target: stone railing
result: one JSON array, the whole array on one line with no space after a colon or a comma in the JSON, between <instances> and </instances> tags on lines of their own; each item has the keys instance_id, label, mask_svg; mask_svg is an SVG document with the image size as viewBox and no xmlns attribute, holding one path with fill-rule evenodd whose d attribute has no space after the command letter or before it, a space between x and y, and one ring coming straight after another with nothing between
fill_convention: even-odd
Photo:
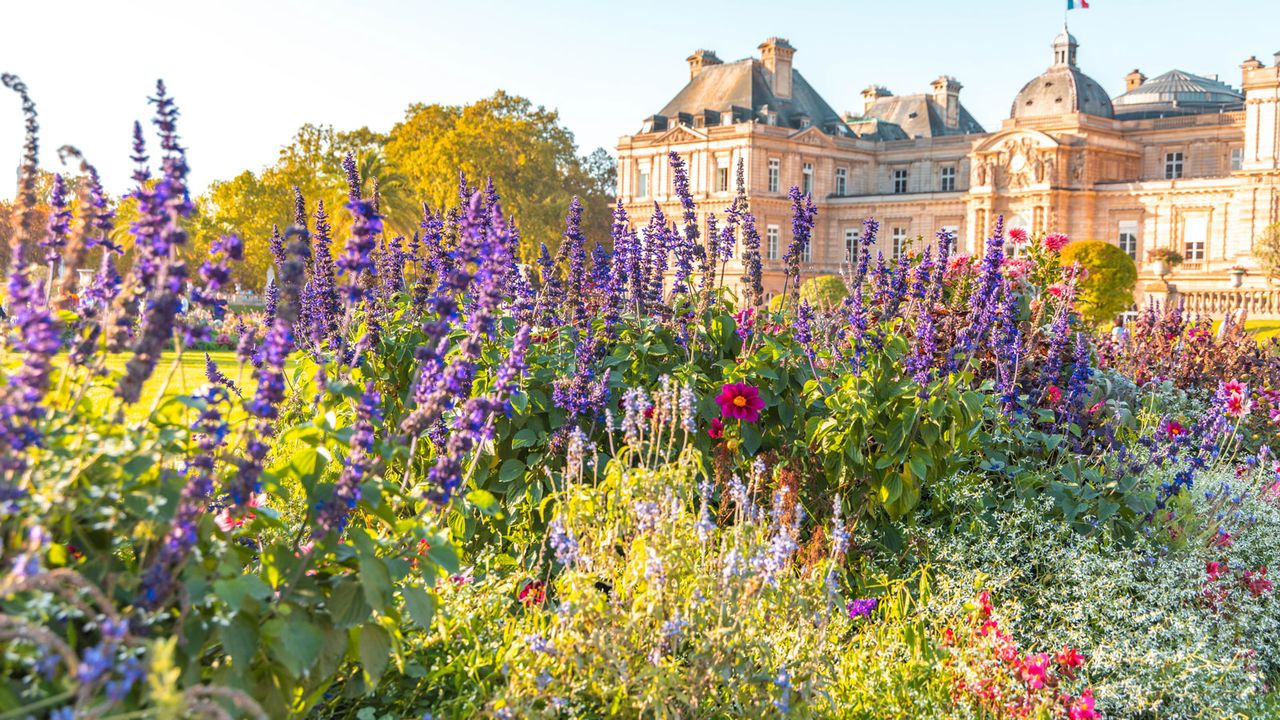
<instances>
[{"instance_id":1,"label":"stone railing","mask_svg":"<svg viewBox=\"0 0 1280 720\"><path fill-rule=\"evenodd\" d=\"M1185 311L1207 316L1220 317L1229 312L1245 309L1251 319L1280 318L1280 288L1274 289L1239 289L1179 291L1174 296L1174 301L1182 303Z\"/></svg>"}]
</instances>

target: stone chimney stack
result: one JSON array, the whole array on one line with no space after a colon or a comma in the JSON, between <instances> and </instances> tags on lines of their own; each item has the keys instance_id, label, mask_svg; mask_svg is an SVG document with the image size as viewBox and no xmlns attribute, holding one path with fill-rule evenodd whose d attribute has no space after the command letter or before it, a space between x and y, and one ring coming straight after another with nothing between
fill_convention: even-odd
<instances>
[{"instance_id":1,"label":"stone chimney stack","mask_svg":"<svg viewBox=\"0 0 1280 720\"><path fill-rule=\"evenodd\" d=\"M1146 82L1147 77L1136 68L1125 76L1126 92L1131 92Z\"/></svg>"},{"instance_id":2,"label":"stone chimney stack","mask_svg":"<svg viewBox=\"0 0 1280 720\"><path fill-rule=\"evenodd\" d=\"M892 94L888 89L883 86L877 85L872 85L862 91L863 103L863 114L865 117L878 98L891 96Z\"/></svg>"},{"instance_id":3,"label":"stone chimney stack","mask_svg":"<svg viewBox=\"0 0 1280 720\"><path fill-rule=\"evenodd\" d=\"M772 92L779 98L788 99L792 96L792 61L795 50L785 38L772 37L757 46L761 53L761 61L769 74Z\"/></svg>"},{"instance_id":4,"label":"stone chimney stack","mask_svg":"<svg viewBox=\"0 0 1280 720\"><path fill-rule=\"evenodd\" d=\"M953 77L944 75L933 81L931 86L933 91L933 100L943 111L944 122L947 128L957 128L959 124L959 115L960 105L958 95L963 86Z\"/></svg>"},{"instance_id":5,"label":"stone chimney stack","mask_svg":"<svg viewBox=\"0 0 1280 720\"><path fill-rule=\"evenodd\" d=\"M693 52L687 59L690 70L690 78L691 80L698 75L705 68L710 66L722 64L722 62L712 50L698 49Z\"/></svg>"}]
</instances>

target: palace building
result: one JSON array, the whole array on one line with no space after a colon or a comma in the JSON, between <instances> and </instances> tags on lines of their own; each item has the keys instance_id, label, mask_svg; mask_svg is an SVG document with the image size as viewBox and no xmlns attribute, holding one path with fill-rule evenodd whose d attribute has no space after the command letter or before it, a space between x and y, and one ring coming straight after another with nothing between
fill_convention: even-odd
<instances>
[{"instance_id":1,"label":"palace building","mask_svg":"<svg viewBox=\"0 0 1280 720\"><path fill-rule=\"evenodd\" d=\"M793 64L797 50L784 39L771 37L759 46L759 56L723 63L712 50L698 50L688 57L690 80L658 113L644 119L638 133L621 137L618 146L618 192L635 226L644 225L656 204L670 218L681 217L666 154L673 149L686 160L702 223L709 211L722 215L735 193L734 169L743 161L748 198L760 232L766 292L777 293L782 286L782 257L790 240L791 210L787 193L793 185L811 193L819 212L811 247L801 266L803 275L837 274L869 216L881 222L877 246L888 257L923 248L940 228L955 231L960 252L978 253L997 216L1032 233L1060 231L1076 239L1101 239L1118 245L1138 261L1140 293L1177 293L1190 309L1213 314L1244 305L1255 315L1280 315L1280 290L1271 291L1251 252L1266 227L1280 221L1280 52L1269 66L1253 57L1243 62L1240 89L1218 79L1174 70L1149 78L1136 69L1125 77L1125 92L1114 97L1079 68L1077 39L1065 30L1052 41L1052 64L1019 91L1000 129L983 128L960 102L962 83L947 75L937 78L926 93L899 96L878 85L863 90L861 112L840 114L831 107ZM1157 247L1178 250L1186 261L1161 281L1143 258ZM727 276L741 275L735 259Z\"/></svg>"}]
</instances>

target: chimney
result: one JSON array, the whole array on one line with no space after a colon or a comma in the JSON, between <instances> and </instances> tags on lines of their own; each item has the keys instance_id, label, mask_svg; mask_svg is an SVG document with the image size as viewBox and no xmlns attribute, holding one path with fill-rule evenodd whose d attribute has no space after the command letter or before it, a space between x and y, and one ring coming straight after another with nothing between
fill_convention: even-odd
<instances>
[{"instance_id":1,"label":"chimney","mask_svg":"<svg viewBox=\"0 0 1280 720\"><path fill-rule=\"evenodd\" d=\"M691 80L698 75L705 68L710 66L722 64L722 62L712 50L698 49L693 52L687 59L690 70L690 78Z\"/></svg>"},{"instance_id":2,"label":"chimney","mask_svg":"<svg viewBox=\"0 0 1280 720\"><path fill-rule=\"evenodd\" d=\"M783 99L790 99L792 92L792 60L795 50L786 39L773 37L761 43L758 47L761 53L761 60L770 76L771 89L776 96Z\"/></svg>"},{"instance_id":3,"label":"chimney","mask_svg":"<svg viewBox=\"0 0 1280 720\"><path fill-rule=\"evenodd\" d=\"M934 81L931 86L933 90L933 100L942 110L946 128L958 128L960 103L958 97L962 86L954 77L943 75Z\"/></svg>"},{"instance_id":4,"label":"chimney","mask_svg":"<svg viewBox=\"0 0 1280 720\"><path fill-rule=\"evenodd\" d=\"M1143 84L1148 78L1136 68L1125 76L1125 80L1126 92L1131 92Z\"/></svg>"},{"instance_id":5,"label":"chimney","mask_svg":"<svg viewBox=\"0 0 1280 720\"><path fill-rule=\"evenodd\" d=\"M872 85L862 91L863 103L863 115L866 116L878 98L892 96L891 92L883 86L877 85Z\"/></svg>"}]
</instances>

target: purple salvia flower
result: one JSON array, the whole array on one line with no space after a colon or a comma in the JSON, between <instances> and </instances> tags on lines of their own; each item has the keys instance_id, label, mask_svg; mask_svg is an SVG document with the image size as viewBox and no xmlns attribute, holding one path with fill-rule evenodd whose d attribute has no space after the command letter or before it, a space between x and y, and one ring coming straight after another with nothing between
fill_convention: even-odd
<instances>
[{"instance_id":1,"label":"purple salvia flower","mask_svg":"<svg viewBox=\"0 0 1280 720\"><path fill-rule=\"evenodd\" d=\"M698 241L699 233L695 204L690 191L689 179L685 163L678 153L673 150L668 152L668 160L673 172L673 184L675 192L681 203L684 231L682 235L673 233L672 237L675 260L675 273L672 290L674 295L691 290L690 279L695 261L705 272L706 260L704 251Z\"/></svg>"},{"instance_id":2,"label":"purple salvia flower","mask_svg":"<svg viewBox=\"0 0 1280 720\"><path fill-rule=\"evenodd\" d=\"M756 227L754 214L749 211L744 211L742 220L744 244L743 255L743 268L742 285L747 306L754 308L760 307L764 300L764 294L762 280L762 268L760 246L760 237Z\"/></svg>"},{"instance_id":3,"label":"purple salvia flower","mask_svg":"<svg viewBox=\"0 0 1280 720\"><path fill-rule=\"evenodd\" d=\"M792 224L792 240L784 257L786 280L791 283L791 294L798 294L799 290L800 263L810 243L817 211L809 193L801 193L798 187L793 186L790 191L793 215Z\"/></svg>"},{"instance_id":4,"label":"purple salvia flower","mask_svg":"<svg viewBox=\"0 0 1280 720\"><path fill-rule=\"evenodd\" d=\"M1011 417L1020 413L1017 376L1023 360L1022 341L1018 323L1018 304L1016 295L1007 281L1002 285L1000 307L997 320L998 335L996 339L997 387L1000 402L1006 413Z\"/></svg>"},{"instance_id":5,"label":"purple salvia flower","mask_svg":"<svg viewBox=\"0 0 1280 720\"><path fill-rule=\"evenodd\" d=\"M349 202L354 202L361 199L361 183L357 166L354 156L351 152L347 152L344 157L341 164L344 171L349 193Z\"/></svg>"},{"instance_id":6,"label":"purple salvia flower","mask_svg":"<svg viewBox=\"0 0 1280 720\"><path fill-rule=\"evenodd\" d=\"M646 303L660 304L663 300L665 275L668 263L669 244L665 216L655 200L653 213L643 232L644 274L646 281Z\"/></svg>"},{"instance_id":7,"label":"purple salvia flower","mask_svg":"<svg viewBox=\"0 0 1280 720\"><path fill-rule=\"evenodd\" d=\"M338 274L346 276L345 295L348 303L354 305L364 297L364 286L367 282L366 276L376 275L377 269L376 264L372 256L377 246L377 237L382 231L382 220L373 201L360 199L357 197L348 202L347 207L353 217L352 234L346 245L345 252L336 262Z\"/></svg>"},{"instance_id":8,"label":"purple salvia flower","mask_svg":"<svg viewBox=\"0 0 1280 720\"><path fill-rule=\"evenodd\" d=\"M70 234L72 215L62 174L54 173L50 198L50 210L47 235L38 243L45 251L44 261L51 271L50 277L57 277L59 264Z\"/></svg>"},{"instance_id":9,"label":"purple salvia flower","mask_svg":"<svg viewBox=\"0 0 1280 720\"><path fill-rule=\"evenodd\" d=\"M206 512L214 488L215 453L223 445L227 432L227 425L219 408L227 400L226 390L215 385L195 394L194 398L201 402L199 415L194 426L196 454L188 460L185 472L187 482L182 491L170 528L155 558L142 574L139 604L154 609L164 604L177 586L179 568L197 543L199 518Z\"/></svg>"},{"instance_id":10,"label":"purple salvia flower","mask_svg":"<svg viewBox=\"0 0 1280 720\"><path fill-rule=\"evenodd\" d=\"M381 423L381 397L369 381L357 405L347 456L344 461L343 471L334 485L331 496L316 507L313 537L322 538L332 533L339 537L347 525L350 513L361 498L361 485L376 460L374 426Z\"/></svg>"},{"instance_id":11,"label":"purple salvia flower","mask_svg":"<svg viewBox=\"0 0 1280 720\"><path fill-rule=\"evenodd\" d=\"M336 283L336 268L332 260L330 232L330 226L322 200L317 203L315 218L315 233L312 243L311 279L309 293L308 313L312 321L310 333L313 346L317 352L327 345L334 346L337 342L342 309Z\"/></svg>"},{"instance_id":12,"label":"purple salvia flower","mask_svg":"<svg viewBox=\"0 0 1280 720\"><path fill-rule=\"evenodd\" d=\"M560 248L557 254L557 265L567 265L568 272L565 284L565 318L576 328L581 328L587 319L586 295L588 286L586 262L587 258L585 239L581 231L581 222L582 206L576 195L571 201L566 221L566 228Z\"/></svg>"},{"instance_id":13,"label":"purple salvia flower","mask_svg":"<svg viewBox=\"0 0 1280 720\"><path fill-rule=\"evenodd\" d=\"M205 372L207 380L214 385L220 386L235 393L238 397L243 395L234 382L223 373L212 359L210 355L206 351L205 356Z\"/></svg>"},{"instance_id":14,"label":"purple salvia flower","mask_svg":"<svg viewBox=\"0 0 1280 720\"><path fill-rule=\"evenodd\" d=\"M807 300L802 299L797 309L797 314L794 323L794 334L796 341L800 343L808 359L813 362L815 355L815 350L812 333L812 325L814 321L814 310Z\"/></svg>"},{"instance_id":15,"label":"purple salvia flower","mask_svg":"<svg viewBox=\"0 0 1280 720\"><path fill-rule=\"evenodd\" d=\"M43 294L39 285L31 282L27 267L21 260L21 249L15 246L13 265L9 278L8 295L13 314L11 321L15 331L9 339L10 350L22 363L15 373L9 376L7 385L0 387L0 471L14 475L26 466L25 452L28 448L41 445L42 437L35 426L44 416L43 398L48 390L54 356L62 346L56 322L43 302ZM0 499L7 500L11 493L10 489L0 487Z\"/></svg>"}]
</instances>

